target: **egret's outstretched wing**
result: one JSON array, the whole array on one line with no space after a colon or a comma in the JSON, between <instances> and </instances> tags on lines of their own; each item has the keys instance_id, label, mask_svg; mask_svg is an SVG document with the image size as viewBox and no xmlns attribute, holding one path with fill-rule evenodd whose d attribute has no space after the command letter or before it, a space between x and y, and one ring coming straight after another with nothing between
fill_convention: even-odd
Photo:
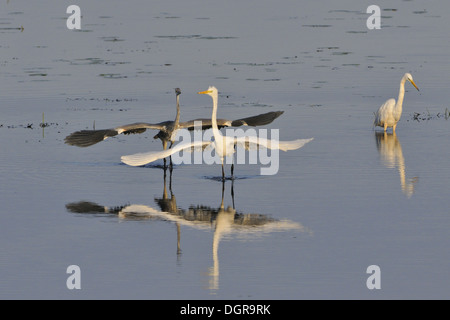
<instances>
[{"instance_id":1,"label":"egret's outstretched wing","mask_svg":"<svg viewBox=\"0 0 450 320\"><path fill-rule=\"evenodd\" d=\"M277 111L273 112L270 112L250 117L234 120L221 119L217 119L217 124L219 129L225 127L236 127L245 125L246 126L260 126L269 124L272 122L282 114L285 112L283 111ZM207 119L197 119L184 122L180 123L180 128L184 128L190 130L194 130L194 122L201 121L202 126L201 129L204 130L212 128L212 122L211 118Z\"/></svg>"},{"instance_id":2,"label":"egret's outstretched wing","mask_svg":"<svg viewBox=\"0 0 450 320\"><path fill-rule=\"evenodd\" d=\"M130 205L126 207L125 207L118 213L119 217L120 218L141 217L160 216L162 212L148 206L142 205Z\"/></svg>"},{"instance_id":3,"label":"egret's outstretched wing","mask_svg":"<svg viewBox=\"0 0 450 320\"><path fill-rule=\"evenodd\" d=\"M159 123L154 124L146 123L137 123L129 124L121 126L115 128L95 130L85 130L77 131L71 134L65 138L65 143L71 145L82 147L87 147L93 145L106 139L120 134L132 134L143 133L148 129L165 130L166 127L172 123L172 121L167 121Z\"/></svg>"},{"instance_id":4,"label":"egret's outstretched wing","mask_svg":"<svg viewBox=\"0 0 450 320\"><path fill-rule=\"evenodd\" d=\"M132 155L122 156L121 161L126 164L132 166L141 166L157 160L162 159L168 157L177 152L188 149L197 148L203 148L212 143L212 141L195 141L193 142L187 141L178 144L169 149L161 151L152 151L144 153L140 153Z\"/></svg>"},{"instance_id":5,"label":"egret's outstretched wing","mask_svg":"<svg viewBox=\"0 0 450 320\"><path fill-rule=\"evenodd\" d=\"M294 150L298 149L302 147L306 144L313 140L313 138L307 139L300 139L289 141L282 141L272 140L256 137L258 136L244 136L235 138L235 144L239 146L243 147L249 150L250 149L261 147L264 147L268 149L278 149L283 151Z\"/></svg>"},{"instance_id":6,"label":"egret's outstretched wing","mask_svg":"<svg viewBox=\"0 0 450 320\"><path fill-rule=\"evenodd\" d=\"M389 115L392 115L396 102L396 100L392 98L393 99L389 99L382 105L381 105L377 112L376 111L374 122L374 126L383 126Z\"/></svg>"}]
</instances>

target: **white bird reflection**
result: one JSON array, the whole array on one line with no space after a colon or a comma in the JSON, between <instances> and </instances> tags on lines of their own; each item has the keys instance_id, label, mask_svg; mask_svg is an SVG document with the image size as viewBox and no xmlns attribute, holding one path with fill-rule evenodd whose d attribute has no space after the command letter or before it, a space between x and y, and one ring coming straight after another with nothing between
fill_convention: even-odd
<instances>
[{"instance_id":1,"label":"white bird reflection","mask_svg":"<svg viewBox=\"0 0 450 320\"><path fill-rule=\"evenodd\" d=\"M104 207L92 202L83 201L66 204L67 211L75 213L106 214L114 215L123 220L159 220L173 222L177 227L177 255L180 259L181 251L181 227L188 227L208 231L213 230L212 249L213 266L209 268L206 274L208 278L208 289L214 294L219 288L219 258L218 251L220 241L225 238L251 239L273 232L280 232L292 230L312 234L310 230L299 223L288 220L278 220L267 215L255 213L238 213L234 207L234 182L232 182L231 189L232 206L224 206L225 182L222 183L222 190L220 206L218 208L202 205L191 206L186 210L178 208L175 197L172 191L172 180L170 175L169 189L170 197L167 191L166 174L164 174L164 186L162 198L154 198L159 210L146 205L135 204L115 207Z\"/></svg>"},{"instance_id":2,"label":"white bird reflection","mask_svg":"<svg viewBox=\"0 0 450 320\"><path fill-rule=\"evenodd\" d=\"M376 144L381 157L381 160L384 165L389 168L397 168L400 178L400 182L402 191L408 198L412 196L415 190L415 185L418 181L418 177L414 177L411 179L406 179L406 173L405 160L403 154L401 145L397 137L396 133L375 132Z\"/></svg>"}]
</instances>

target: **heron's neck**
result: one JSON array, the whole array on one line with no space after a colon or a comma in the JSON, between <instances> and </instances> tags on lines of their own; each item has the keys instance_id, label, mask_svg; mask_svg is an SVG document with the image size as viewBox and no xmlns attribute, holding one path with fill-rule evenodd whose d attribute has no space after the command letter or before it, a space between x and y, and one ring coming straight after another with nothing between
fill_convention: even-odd
<instances>
[{"instance_id":1,"label":"heron's neck","mask_svg":"<svg viewBox=\"0 0 450 320\"><path fill-rule=\"evenodd\" d=\"M177 114L176 112L175 127L177 127L179 125L180 113L179 94L178 96L177 94L176 98Z\"/></svg>"},{"instance_id":2,"label":"heron's neck","mask_svg":"<svg viewBox=\"0 0 450 320\"><path fill-rule=\"evenodd\" d=\"M402 112L402 106L404 98L405 91L405 87L404 87L406 79L404 78L401 79L399 93L395 109L396 118L400 118L400 116Z\"/></svg>"}]
</instances>

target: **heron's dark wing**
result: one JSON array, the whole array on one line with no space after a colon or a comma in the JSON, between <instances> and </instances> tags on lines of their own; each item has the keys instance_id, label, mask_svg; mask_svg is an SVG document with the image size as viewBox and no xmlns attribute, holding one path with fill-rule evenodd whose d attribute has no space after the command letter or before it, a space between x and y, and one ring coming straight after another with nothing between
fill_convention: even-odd
<instances>
[{"instance_id":1,"label":"heron's dark wing","mask_svg":"<svg viewBox=\"0 0 450 320\"><path fill-rule=\"evenodd\" d=\"M82 147L87 147L95 144L109 137L115 136L119 133L113 129L106 129L102 130L83 130L75 132L71 134L65 138L65 143L71 145Z\"/></svg>"},{"instance_id":2,"label":"heron's dark wing","mask_svg":"<svg viewBox=\"0 0 450 320\"><path fill-rule=\"evenodd\" d=\"M231 126L235 127L244 125L251 126L260 126L269 124L272 122L282 114L285 112L283 111L277 111L275 112L270 112L250 117L239 119L232 121Z\"/></svg>"},{"instance_id":3,"label":"heron's dark wing","mask_svg":"<svg viewBox=\"0 0 450 320\"><path fill-rule=\"evenodd\" d=\"M91 130L85 130L77 131L71 134L65 138L65 143L71 145L82 147L87 147L93 145L110 137L115 136L119 134L136 134L145 132L148 129L164 130L174 121L166 121L159 123L155 124L145 123L135 123L121 126L114 128L109 129Z\"/></svg>"},{"instance_id":4,"label":"heron's dark wing","mask_svg":"<svg viewBox=\"0 0 450 320\"><path fill-rule=\"evenodd\" d=\"M126 206L111 207L107 207L99 205L97 203L86 201L81 201L79 202L70 203L66 204L66 209L71 212L74 213L89 213L93 214L100 213L112 213L116 214Z\"/></svg>"},{"instance_id":5,"label":"heron's dark wing","mask_svg":"<svg viewBox=\"0 0 450 320\"><path fill-rule=\"evenodd\" d=\"M272 122L282 114L285 112L283 111L278 111L274 112L270 112L250 117L234 120L221 119L217 119L217 124L219 128L228 127L236 127L245 125L248 126L260 126L269 124ZM180 128L185 128L189 130L194 130L194 121L201 121L202 129L203 131L212 127L211 119L196 119L185 122L180 123Z\"/></svg>"},{"instance_id":6,"label":"heron's dark wing","mask_svg":"<svg viewBox=\"0 0 450 320\"><path fill-rule=\"evenodd\" d=\"M179 123L179 127L182 128L190 130L194 130L195 124L195 122L201 122L201 128L202 130L206 130L212 128L212 123L211 119L204 118L202 119L197 119ZM227 127L231 126L232 121L231 120L221 119L217 119L217 124L219 128Z\"/></svg>"}]
</instances>

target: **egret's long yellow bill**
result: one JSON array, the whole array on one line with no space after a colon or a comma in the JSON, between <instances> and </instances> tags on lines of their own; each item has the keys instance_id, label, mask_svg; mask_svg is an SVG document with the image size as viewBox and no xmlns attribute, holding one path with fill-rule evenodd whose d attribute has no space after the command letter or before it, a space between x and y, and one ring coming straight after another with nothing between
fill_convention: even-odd
<instances>
[{"instance_id":1,"label":"egret's long yellow bill","mask_svg":"<svg viewBox=\"0 0 450 320\"><path fill-rule=\"evenodd\" d=\"M198 92L198 94L207 94L212 93L212 90L205 90L207 91Z\"/></svg>"},{"instance_id":2,"label":"egret's long yellow bill","mask_svg":"<svg viewBox=\"0 0 450 320\"><path fill-rule=\"evenodd\" d=\"M414 87L419 91L420 91L418 87L416 85L413 80L409 80Z\"/></svg>"}]
</instances>

